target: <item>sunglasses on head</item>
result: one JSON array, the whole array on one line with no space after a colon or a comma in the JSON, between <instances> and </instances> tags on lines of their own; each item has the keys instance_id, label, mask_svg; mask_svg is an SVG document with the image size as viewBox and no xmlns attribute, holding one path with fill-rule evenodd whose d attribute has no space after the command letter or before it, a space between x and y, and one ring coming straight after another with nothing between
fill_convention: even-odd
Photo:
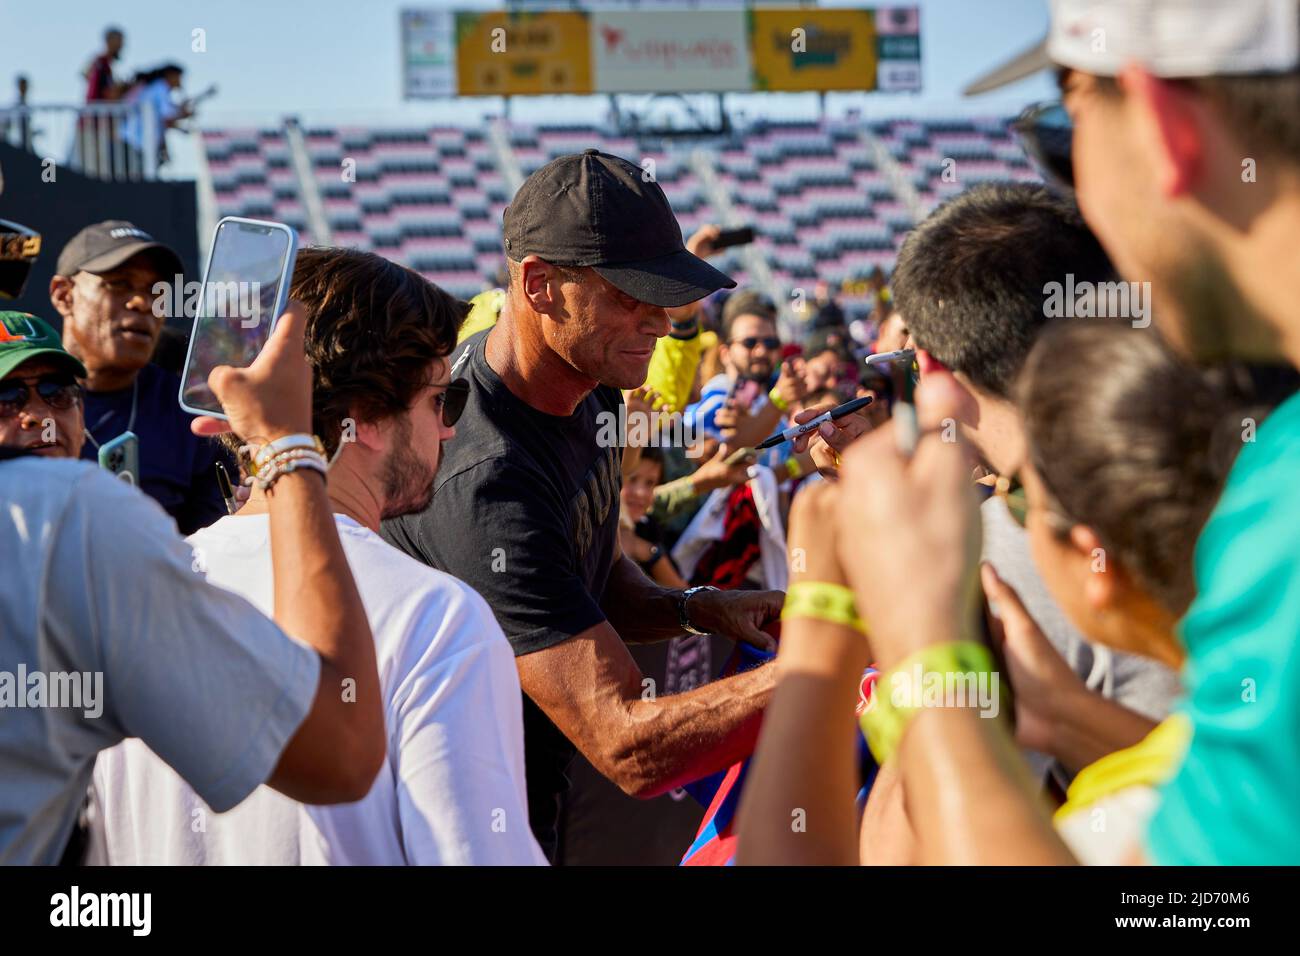
<instances>
[{"instance_id":1,"label":"sunglasses on head","mask_svg":"<svg viewBox=\"0 0 1300 956\"><path fill-rule=\"evenodd\" d=\"M1024 110L1011 126L1016 133L1025 151L1046 181L1058 188L1073 190L1074 182L1072 155L1073 122L1061 102L1055 101L1033 105Z\"/></svg>"},{"instance_id":2,"label":"sunglasses on head","mask_svg":"<svg viewBox=\"0 0 1300 956\"><path fill-rule=\"evenodd\" d=\"M735 345L738 344L749 350L753 349L761 342L768 351L777 351L781 346L781 340L777 337L763 337L751 336L735 340L731 344Z\"/></svg>"},{"instance_id":3,"label":"sunglasses on head","mask_svg":"<svg viewBox=\"0 0 1300 956\"><path fill-rule=\"evenodd\" d=\"M0 380L0 418L13 418L25 409L34 394L38 395L45 404L55 410L66 410L77 404L83 391L72 375L50 375L42 377L32 386L19 379Z\"/></svg>"},{"instance_id":4,"label":"sunglasses on head","mask_svg":"<svg viewBox=\"0 0 1300 956\"><path fill-rule=\"evenodd\" d=\"M440 412L444 426L449 428L454 426L461 416L466 406L469 393L469 382L464 379L456 379L443 386L443 390L435 397L435 406Z\"/></svg>"}]
</instances>

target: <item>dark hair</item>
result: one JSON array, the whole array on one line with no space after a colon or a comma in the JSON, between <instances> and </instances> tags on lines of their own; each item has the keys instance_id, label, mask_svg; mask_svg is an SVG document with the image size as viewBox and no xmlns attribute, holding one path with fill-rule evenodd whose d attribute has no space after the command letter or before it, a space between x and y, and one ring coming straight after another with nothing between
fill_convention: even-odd
<instances>
[{"instance_id":1,"label":"dark hair","mask_svg":"<svg viewBox=\"0 0 1300 956\"><path fill-rule=\"evenodd\" d=\"M890 376L875 366L863 366L858 379L859 386L878 392L887 404L892 404L893 396L893 382Z\"/></svg>"},{"instance_id":2,"label":"dark hair","mask_svg":"<svg viewBox=\"0 0 1300 956\"><path fill-rule=\"evenodd\" d=\"M582 283L592 272L591 267L566 266L548 262L548 266L558 274L561 280L576 283ZM507 257L505 261L504 270L506 281L506 288L513 288L522 280L522 262Z\"/></svg>"},{"instance_id":3,"label":"dark hair","mask_svg":"<svg viewBox=\"0 0 1300 956\"><path fill-rule=\"evenodd\" d=\"M826 352L832 352L839 361L846 363L855 361L849 344L851 340L848 331L841 326L817 328L811 332L804 344L803 357L809 359L814 358Z\"/></svg>"},{"instance_id":4,"label":"dark hair","mask_svg":"<svg viewBox=\"0 0 1300 956\"><path fill-rule=\"evenodd\" d=\"M169 72L176 72L183 75L185 67L172 62L168 62L148 71L137 73L132 80L132 85L147 85L163 77Z\"/></svg>"},{"instance_id":5,"label":"dark hair","mask_svg":"<svg viewBox=\"0 0 1300 956\"><path fill-rule=\"evenodd\" d=\"M640 453L640 462L649 462L658 465L660 472L660 481L666 473L665 458L664 453L660 447L651 445L641 448Z\"/></svg>"},{"instance_id":6,"label":"dark hair","mask_svg":"<svg viewBox=\"0 0 1300 956\"><path fill-rule=\"evenodd\" d=\"M775 324L777 320L777 309L771 298L758 290L750 289L742 289L730 295L722 307L719 338L721 343L730 344L732 326L736 318L745 315L756 315Z\"/></svg>"},{"instance_id":7,"label":"dark hair","mask_svg":"<svg viewBox=\"0 0 1300 956\"><path fill-rule=\"evenodd\" d=\"M1266 156L1294 165L1300 161L1300 72L1293 71L1288 73L1232 76L1224 75L1183 79L1175 81L1203 96L1213 104L1226 125L1239 139L1247 155ZM1102 95L1116 97L1122 94L1116 78L1097 76L1096 88Z\"/></svg>"},{"instance_id":8,"label":"dark hair","mask_svg":"<svg viewBox=\"0 0 1300 956\"><path fill-rule=\"evenodd\" d=\"M313 373L312 404L313 428L331 455L339 445L344 419L354 414L366 422L378 421L408 410L420 390L429 384L429 364L450 354L470 307L411 270L372 253L349 249L312 247L298 251L289 297L302 302L308 311L304 349Z\"/></svg>"},{"instance_id":9,"label":"dark hair","mask_svg":"<svg viewBox=\"0 0 1300 956\"><path fill-rule=\"evenodd\" d=\"M838 404L843 400L835 388L824 387L808 393L804 397L801 403L805 408L831 401Z\"/></svg>"},{"instance_id":10,"label":"dark hair","mask_svg":"<svg viewBox=\"0 0 1300 956\"><path fill-rule=\"evenodd\" d=\"M1241 406L1210 376L1180 361L1153 330L1106 323L1062 322L1045 332L1029 354L1017 390L1031 461L1049 496L1052 511L1093 529L1106 549L1150 596L1176 616L1185 612L1195 593L1192 556L1195 542L1218 497L1236 452L1240 449Z\"/></svg>"},{"instance_id":11,"label":"dark hair","mask_svg":"<svg viewBox=\"0 0 1300 956\"><path fill-rule=\"evenodd\" d=\"M998 397L1010 398L1013 381L1041 330L1050 320L1046 307L1048 284L1065 283L1069 274L1077 281L1104 282L1113 280L1112 264L1071 201L1055 195L1039 184L979 184L941 205L912 231L901 248L892 281L893 297L917 344L953 371L963 373L975 386Z\"/></svg>"}]
</instances>

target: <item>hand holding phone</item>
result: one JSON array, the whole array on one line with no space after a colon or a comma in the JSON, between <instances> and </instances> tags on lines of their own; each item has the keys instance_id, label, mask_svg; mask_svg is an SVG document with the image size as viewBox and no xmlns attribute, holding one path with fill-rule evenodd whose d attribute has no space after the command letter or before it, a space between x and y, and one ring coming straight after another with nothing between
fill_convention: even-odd
<instances>
[{"instance_id":1,"label":"hand holding phone","mask_svg":"<svg viewBox=\"0 0 1300 956\"><path fill-rule=\"evenodd\" d=\"M755 231L751 226L731 229L720 230L714 239L712 245L714 251L734 246L749 244L753 242L755 237Z\"/></svg>"},{"instance_id":2,"label":"hand holding phone","mask_svg":"<svg viewBox=\"0 0 1300 956\"><path fill-rule=\"evenodd\" d=\"M747 412L758 397L762 389L760 383L751 379L737 379L729 393L727 402L730 406Z\"/></svg>"},{"instance_id":3,"label":"hand holding phone","mask_svg":"<svg viewBox=\"0 0 1300 956\"><path fill-rule=\"evenodd\" d=\"M306 307L293 300L278 320L268 342L249 368L218 367L212 371L208 383L225 412L224 416L203 415L191 422L191 430L197 435L215 435L231 431L245 440L269 441L287 434L312 433L311 404L312 373L305 356L304 336L307 317Z\"/></svg>"},{"instance_id":4,"label":"hand holding phone","mask_svg":"<svg viewBox=\"0 0 1300 956\"><path fill-rule=\"evenodd\" d=\"M223 418L226 414L210 386L211 372L218 367L248 368L267 344L278 318L285 310L297 249L297 236L293 229L281 223L226 217L219 222L214 233L183 374L179 400L181 407L192 414Z\"/></svg>"}]
</instances>

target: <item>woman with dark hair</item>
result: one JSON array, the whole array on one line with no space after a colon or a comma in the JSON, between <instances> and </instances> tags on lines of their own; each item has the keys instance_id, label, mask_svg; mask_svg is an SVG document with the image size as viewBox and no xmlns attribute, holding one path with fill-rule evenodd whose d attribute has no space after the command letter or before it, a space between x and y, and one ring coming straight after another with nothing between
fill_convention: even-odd
<instances>
[{"instance_id":1,"label":"woman with dark hair","mask_svg":"<svg viewBox=\"0 0 1300 956\"><path fill-rule=\"evenodd\" d=\"M1179 361L1153 331L1099 323L1064 323L1044 335L1031 353L1017 385L1029 456L1022 469L1023 507L1010 493L1009 508L1026 526L1035 565L1067 616L1088 639L1181 669L1187 654L1175 627L1195 596L1193 557L1196 541L1218 498L1240 442L1241 419L1251 417L1215 379ZM1076 856L1085 863L1118 864L1133 852L1158 801L1157 788L1178 768L1191 731L1186 716L1174 714L1136 745L1108 755L1083 769L1069 787L1066 804L1055 814L1057 829ZM999 609L1011 676L1018 692L1042 697L1041 713L1051 714L1050 696L1069 683L1053 681L1046 641L1011 589L987 565L983 572L986 595Z\"/></svg>"},{"instance_id":2,"label":"woman with dark hair","mask_svg":"<svg viewBox=\"0 0 1300 956\"><path fill-rule=\"evenodd\" d=\"M146 111L152 114L157 136L158 164L162 165L167 161L166 142L166 131L193 114L191 104L176 102L174 91L181 88L184 68L178 64L169 62L136 75L123 99L137 106L122 124L121 138L133 155L127 168L137 174L143 167L143 151L146 147L147 130Z\"/></svg>"},{"instance_id":3,"label":"woman with dark hair","mask_svg":"<svg viewBox=\"0 0 1300 956\"><path fill-rule=\"evenodd\" d=\"M1049 590L1075 625L1091 640L1181 667L1186 656L1175 626L1194 596L1193 550L1243 438L1239 430L1263 418L1217 375L1202 373L1177 359L1154 332L1106 322L1063 322L1041 335L1019 377L1016 396L1026 425L1027 461L997 487L1012 514L1027 527L1035 563ZM991 721L983 725L1003 737L1006 779L986 777L987 786L1022 801L1022 812L1000 820L999 845L1016 846L1019 862L1074 859L1087 863L1127 863L1141 857L1141 839L1159 798L1157 789L1178 768L1188 740L1187 718L1176 714L1134 746L1103 757L1079 772L1055 821L1055 836L1020 776L1008 737ZM741 816L740 860L764 858L760 848L780 839L757 810L794 766L817 769L815 786L804 771L803 793L818 795L806 813L837 821L836 839L814 848L800 863L870 859L881 815L855 818L847 780L851 751L830 734L825 741L800 736L798 755L789 750L799 717L782 708L780 690L767 715ZM1054 698L1068 694L1077 680L1020 603L1019 596L986 565L981 574L1019 713L1051 716ZM888 817L893 862L928 858L977 860L978 847L994 839L991 832L976 836L918 827L918 814L936 797L912 790ZM788 665L821 672L832 667L845 683L867 663L870 623L864 643L849 656L827 643L795 642ZM845 520L843 499L825 487L797 501L791 523L791 547L808 539L809 530ZM887 730L899 674L913 665L904 661L881 676L875 707L862 718L873 749L882 760L893 756ZM819 561L813 581L834 581L837 564L823 548L808 556ZM962 773L956 759L935 773ZM936 552L935 565L956 560ZM902 787L919 786L902 773Z\"/></svg>"}]
</instances>

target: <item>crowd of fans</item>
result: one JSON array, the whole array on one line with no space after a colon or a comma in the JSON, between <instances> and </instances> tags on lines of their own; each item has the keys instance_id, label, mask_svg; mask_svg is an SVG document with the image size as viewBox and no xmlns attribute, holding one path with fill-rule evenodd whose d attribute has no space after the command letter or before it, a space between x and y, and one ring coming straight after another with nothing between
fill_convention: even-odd
<instances>
[{"instance_id":1,"label":"crowd of fans","mask_svg":"<svg viewBox=\"0 0 1300 956\"><path fill-rule=\"evenodd\" d=\"M1122 31L1127 14L1111 5L1124 58L1075 44L1058 9L1051 48L1075 135L1070 183L975 185L939 207L908 235L867 324L849 322L826 288L791 308L709 266L717 225L684 239L662 190L632 162L592 150L555 159L527 178L504 214L505 282L466 304L374 253L315 247L298 253L288 310L251 368L215 370L210 382L230 421L182 413L176 371L158 364L157 288L183 271L174 251L125 220L90 224L59 253L47 316L0 311L0 548L14 559L0 594L0 862L543 864L557 859L559 813L575 753L632 797L685 788L708 807L690 863L1300 863L1300 700L1293 691L1300 661L1300 454L1296 245L1300 230L1300 60L1265 63L1247 31L1174 67L1158 31ZM704 634L735 641L715 680L667 695L640 670L627 646ZM84 462L124 431L139 436L138 488ZM1096 306L1070 319L1048 306L1048 289L1067 280ZM1116 302L1129 283L1154 289L1154 324ZM77 707L53 699L56 671L86 677ZM851 399L871 399L861 410L790 433ZM216 467L240 478L236 498L221 493ZM33 705L29 675L42 672L50 696Z\"/></svg>"}]
</instances>

